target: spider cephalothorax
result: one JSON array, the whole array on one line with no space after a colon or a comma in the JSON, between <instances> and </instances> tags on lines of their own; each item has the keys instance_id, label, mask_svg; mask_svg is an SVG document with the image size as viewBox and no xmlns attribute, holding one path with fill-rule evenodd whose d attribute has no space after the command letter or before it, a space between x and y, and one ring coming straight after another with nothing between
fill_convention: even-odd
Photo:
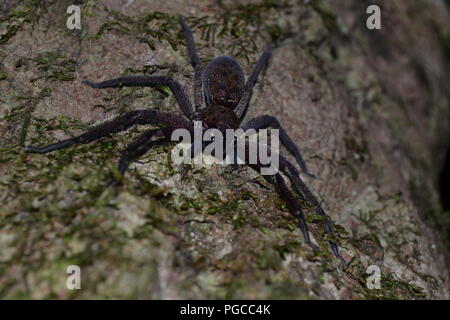
<instances>
[{"instance_id":1,"label":"spider cephalothorax","mask_svg":"<svg viewBox=\"0 0 450 320\"><path fill-rule=\"evenodd\" d=\"M117 78L96 83L86 81L82 83L94 88L107 88L133 86L147 86L152 87L167 86L173 93L184 115L156 110L137 110L128 112L112 120L97 126L77 137L58 142L42 148L26 147L26 152L45 153L79 143L88 143L113 133L118 133L138 124L156 125L161 127L147 130L126 148L122 153L119 165L119 170L122 174L126 171L129 161L142 155L155 145L169 141L173 131L182 128L192 132L194 127L194 121L199 120L203 121L203 129L217 129L221 130L241 128L245 131L252 129L258 130L271 127L279 130L280 142L295 159L306 176L314 177L307 169L298 148L275 117L267 115L257 117L242 125L242 121L248 107L252 91L258 76L267 64L272 50L271 45L266 49L256 64L249 78L245 81L244 73L238 63L230 57L223 56L213 59L204 70L198 56L191 30L180 15L179 21L187 43L188 54L195 71L194 78L194 108L184 89L177 81L165 76L138 76ZM340 256L339 251L334 239L331 222L315 197L300 177L299 173L293 164L280 155L279 160L279 167L280 171L271 176L263 176L266 180L273 184L280 197L284 200L293 216L298 219L298 223L307 244L316 250L316 246L311 242L305 218L297 197L312 205L316 213L323 218L325 231L329 237L329 242L335 256L345 264L345 260ZM289 179L294 193L287 186L281 172ZM249 164L249 166L257 170L263 166L259 163Z\"/></svg>"},{"instance_id":2,"label":"spider cephalothorax","mask_svg":"<svg viewBox=\"0 0 450 320\"><path fill-rule=\"evenodd\" d=\"M221 105L217 105L217 106L205 108L200 115L200 117L206 129L207 128L217 128L221 130L230 129L235 129L239 127L239 122L233 110L233 109Z\"/></svg>"}]
</instances>

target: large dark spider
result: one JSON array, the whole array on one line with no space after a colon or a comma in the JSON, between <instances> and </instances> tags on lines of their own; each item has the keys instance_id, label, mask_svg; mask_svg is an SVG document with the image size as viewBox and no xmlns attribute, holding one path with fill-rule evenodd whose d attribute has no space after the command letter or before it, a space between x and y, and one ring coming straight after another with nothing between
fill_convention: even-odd
<instances>
[{"instance_id":1,"label":"large dark spider","mask_svg":"<svg viewBox=\"0 0 450 320\"><path fill-rule=\"evenodd\" d=\"M79 143L88 143L114 133L122 132L134 125L143 125L147 124L161 127L147 130L128 146L122 153L119 165L119 171L123 175L127 168L130 160L141 156L154 146L169 141L171 134L175 129L183 128L193 132L193 121L203 121L204 129L215 128L220 130L241 128L245 131L252 128L256 130L270 127L278 129L281 143L297 161L304 174L310 177L314 177L307 169L299 150L275 117L267 115L259 116L242 125L241 124L248 107L253 88L259 75L268 62L273 46L268 47L261 56L246 83L244 74L239 64L234 60L227 56L218 57L209 62L204 70L196 50L192 32L184 21L183 17L179 15L179 21L187 43L188 54L195 72L194 77L194 109L184 89L177 81L165 76L143 76L123 77L96 83L85 81L83 83L93 88L117 88L131 86L144 86L153 87L168 86L173 93L185 117L172 113L155 110L137 110L128 112L112 120L96 126L79 136L58 142L42 148L27 146L24 151L36 153L46 153ZM323 219L325 231L331 239L334 239L332 227L329 219L316 198L301 179L299 173L293 164L280 155L279 162L279 168L290 180L294 190L302 200L306 200ZM277 192L286 203L294 217L298 219L298 223L307 244L315 250L319 250L311 241L303 212L293 193L289 189L280 173L263 177L275 186ZM347 264L340 254L337 245L333 240L328 240L334 254L342 263ZM260 164L248 164L255 170L262 168Z\"/></svg>"}]
</instances>

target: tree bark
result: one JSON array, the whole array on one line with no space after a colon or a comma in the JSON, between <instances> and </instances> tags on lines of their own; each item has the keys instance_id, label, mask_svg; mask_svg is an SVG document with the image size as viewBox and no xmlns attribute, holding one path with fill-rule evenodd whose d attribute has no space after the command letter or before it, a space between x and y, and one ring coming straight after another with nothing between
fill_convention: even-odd
<instances>
[{"instance_id":1,"label":"tree bark","mask_svg":"<svg viewBox=\"0 0 450 320\"><path fill-rule=\"evenodd\" d=\"M72 1L10 1L0 6L0 290L1 298L167 298L354 299L377 298L424 299L450 299L448 244L437 185L450 135L449 77L450 37L448 5L441 1L299 1L143 1L85 1L81 7L82 30L68 30L66 9ZM89 144L74 146L46 155L24 154L23 145L41 146L78 134L90 126L129 110L155 108L179 112L175 99L151 88L95 89L82 85L81 80L97 81L133 74L168 75L181 82L192 98L193 75L176 15L183 14L194 32L202 64L221 54L235 56L248 76L267 43L276 43L269 65L256 84L247 118L265 114L275 115L302 151L310 171L319 177L315 180L303 177L334 222L342 254L350 263L346 268L333 258L320 221L304 204L314 241L321 247L318 254L305 245L293 219L273 187L248 167L233 171L226 167L174 166L169 159L171 144L153 149L131 166L120 187L108 187L109 178L114 175L121 150L146 128L139 128ZM66 267L77 264L82 271L81 290L66 289ZM368 30L366 8L373 3L381 7L381 30ZM368 266L377 265L381 273L381 289L367 288Z\"/></svg>"}]
</instances>

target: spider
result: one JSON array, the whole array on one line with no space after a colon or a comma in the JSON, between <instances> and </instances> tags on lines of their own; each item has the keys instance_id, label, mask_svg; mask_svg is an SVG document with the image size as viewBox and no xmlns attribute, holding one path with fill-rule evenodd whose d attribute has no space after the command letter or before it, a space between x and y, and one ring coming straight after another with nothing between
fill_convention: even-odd
<instances>
[{"instance_id":1,"label":"spider","mask_svg":"<svg viewBox=\"0 0 450 320\"><path fill-rule=\"evenodd\" d=\"M195 121L203 121L203 129L214 128L221 130L242 128L243 130L273 128L278 129L281 143L294 158L305 175L315 179L315 176L309 172L298 148L274 116L267 115L259 116L242 125L242 122L248 108L253 88L259 75L266 66L274 46L268 46L258 60L246 82L243 71L238 63L229 56L216 57L203 67L197 52L192 32L184 20L183 16L177 16L187 44L187 53L194 70L194 109L186 92L178 82L167 76L139 76L121 77L101 82L82 81L84 84L94 88L115 88L137 86L157 87L166 86L171 90L184 116L174 113L148 109L130 111L109 121L94 127L79 136L52 144L42 148L30 146L24 148L26 152L43 154L80 143L89 143L113 133L125 131L134 125L152 125L161 127L148 129L122 151L118 167L119 172L124 175L130 161L141 156L154 146L168 142L172 132L176 129L183 128L192 132ZM280 172L263 177L274 186L276 191L285 202L292 215L296 218L306 244L317 251L318 247L311 241L304 214L293 192L301 199L307 201L322 218L325 232L329 235L329 244L335 256L345 265L346 261L341 256L333 234L331 222L316 198L302 180L296 167L284 157L279 155L279 169L290 180L293 191L290 190ZM255 170L261 168L261 164L247 164Z\"/></svg>"}]
</instances>

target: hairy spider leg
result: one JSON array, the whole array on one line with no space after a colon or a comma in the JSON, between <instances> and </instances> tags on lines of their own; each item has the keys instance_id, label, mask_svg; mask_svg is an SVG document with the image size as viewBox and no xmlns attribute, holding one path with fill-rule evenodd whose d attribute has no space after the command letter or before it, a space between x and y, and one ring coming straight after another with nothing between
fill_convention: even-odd
<instances>
[{"instance_id":1,"label":"hairy spider leg","mask_svg":"<svg viewBox=\"0 0 450 320\"><path fill-rule=\"evenodd\" d=\"M310 246L316 252L319 248L311 242L309 232L303 211L297 202L293 194L288 188L285 183L283 178L279 172L274 175L263 175L263 178L271 184L274 185L277 192L287 205L289 210L294 217L298 220L298 225L303 235L306 244ZM249 164L250 167L257 171L260 170L261 166L260 164Z\"/></svg>"},{"instance_id":2,"label":"hairy spider leg","mask_svg":"<svg viewBox=\"0 0 450 320\"><path fill-rule=\"evenodd\" d=\"M289 178L294 188L299 196L313 205L314 209L319 216L323 217L324 221L324 225L325 231L332 239L336 239L335 238L333 230L330 220L329 216L326 214L316 198L309 189L306 185L301 179L299 174L295 166L282 156L280 154L280 168L283 173ZM335 241L329 239L330 246L335 256L345 265L348 265L344 258L340 255L338 246Z\"/></svg>"},{"instance_id":3,"label":"hairy spider leg","mask_svg":"<svg viewBox=\"0 0 450 320\"><path fill-rule=\"evenodd\" d=\"M271 54L272 48L273 50L273 45L269 45L265 50L257 62L252 72L245 85L243 93L238 105L236 106L235 111L236 116L239 121L242 121L246 113L252 93L253 88L257 81L258 76L267 64Z\"/></svg>"},{"instance_id":4,"label":"hairy spider leg","mask_svg":"<svg viewBox=\"0 0 450 320\"><path fill-rule=\"evenodd\" d=\"M298 225L303 235L305 242L309 246L315 251L319 250L319 248L311 242L308 227L306 223L305 217L302 209L296 200L294 196L287 186L281 174L278 172L273 175L263 175L263 178L271 184L274 185L276 190L280 197L284 200L287 205L289 210L294 217L298 219ZM258 163L256 164L247 164L256 171L260 170L263 166L260 162L258 155L257 159ZM247 142L245 146L245 149L247 156L249 152L249 143Z\"/></svg>"},{"instance_id":5,"label":"hairy spider leg","mask_svg":"<svg viewBox=\"0 0 450 320\"><path fill-rule=\"evenodd\" d=\"M88 81L82 81L82 83L89 86L93 88L113 88L128 87L137 86L148 87L167 86L171 90L175 97L182 111L187 118L190 119L193 113L191 102L185 91L181 85L176 81L169 77L163 76L156 76L152 77L146 76L132 76L128 77L121 77L96 83Z\"/></svg>"},{"instance_id":6,"label":"hairy spider leg","mask_svg":"<svg viewBox=\"0 0 450 320\"><path fill-rule=\"evenodd\" d=\"M183 16L179 15L178 18L185 38L187 43L187 51L192 65L194 69L194 104L196 115L197 115L203 111L204 107L203 97L202 92L202 72L203 70L200 59L197 52L193 35L191 30L184 20Z\"/></svg>"},{"instance_id":7,"label":"hairy spider leg","mask_svg":"<svg viewBox=\"0 0 450 320\"><path fill-rule=\"evenodd\" d=\"M158 128L159 129L151 129L146 131L130 144L125 148L121 154L121 157L119 162L118 169L121 175L123 176L129 165L130 160L136 159L144 154L155 145L158 145L167 141L164 134L162 130ZM150 140L155 136L161 138L156 140Z\"/></svg>"},{"instance_id":8,"label":"hairy spider leg","mask_svg":"<svg viewBox=\"0 0 450 320\"><path fill-rule=\"evenodd\" d=\"M64 148L73 144L84 143L88 143L106 136L109 134L122 132L134 125L143 125L147 124L156 125L163 124L164 126L160 129L164 134L166 136L170 136L172 131L178 128L184 128L190 130L192 133L193 128L192 123L176 114L154 110L134 110L126 113L110 121L108 121L92 128L79 136L58 142L42 148L38 148L30 146L25 148L25 152L36 153L45 153Z\"/></svg>"},{"instance_id":9,"label":"hairy spider leg","mask_svg":"<svg viewBox=\"0 0 450 320\"><path fill-rule=\"evenodd\" d=\"M311 178L317 178L313 174L309 172L305 163L297 146L289 136L276 118L272 116L267 115L263 115L250 120L242 127L244 131L249 129L253 129L257 130L266 128L271 127L279 130L281 143L283 144L290 153L290 154L294 156L297 162L302 170L304 174Z\"/></svg>"},{"instance_id":10,"label":"hairy spider leg","mask_svg":"<svg viewBox=\"0 0 450 320\"><path fill-rule=\"evenodd\" d=\"M293 195L287 187L282 176L278 173L274 175L275 183L275 187L277 191L281 197L286 203L291 211L298 220L299 227L303 234L306 244L316 251L319 249L317 246L312 243L309 235L309 231L306 223L304 214L301 208L298 204Z\"/></svg>"}]
</instances>

